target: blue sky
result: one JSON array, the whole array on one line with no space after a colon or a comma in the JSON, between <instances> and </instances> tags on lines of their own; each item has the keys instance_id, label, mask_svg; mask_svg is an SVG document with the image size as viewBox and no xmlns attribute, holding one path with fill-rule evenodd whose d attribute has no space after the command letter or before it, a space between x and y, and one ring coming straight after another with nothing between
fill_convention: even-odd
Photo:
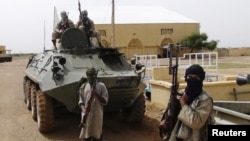
<instances>
[{"instance_id":1,"label":"blue sky","mask_svg":"<svg viewBox=\"0 0 250 141\"><path fill-rule=\"evenodd\" d=\"M218 40L219 42L218 47L250 47L250 16L248 9L250 4L250 0L115 0L115 5L143 6L156 5L160 5L179 14L183 15L200 23L200 31L207 34L209 36L209 40ZM0 15L1 19L0 34L0 45L5 45L7 49L11 49L13 53L35 53L42 52L44 47L47 49L51 49L51 35L53 23L53 11L55 6L59 9L77 9L77 4L78 0L6 0L2 0L0 6ZM112 2L109 0L80 0L83 9L85 5L90 6L98 5L103 6L110 6ZM143 11L141 11L142 15Z\"/></svg>"}]
</instances>

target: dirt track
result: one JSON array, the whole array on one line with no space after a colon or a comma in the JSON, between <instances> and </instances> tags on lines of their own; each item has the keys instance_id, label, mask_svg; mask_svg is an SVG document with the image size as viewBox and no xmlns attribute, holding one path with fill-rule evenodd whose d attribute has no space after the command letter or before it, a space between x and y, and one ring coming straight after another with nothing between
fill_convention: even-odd
<instances>
[{"instance_id":1,"label":"dirt track","mask_svg":"<svg viewBox=\"0 0 250 141\"><path fill-rule=\"evenodd\" d=\"M57 111L56 114L56 128L53 133L47 134L42 134L38 131L36 123L32 118L31 111L28 110L24 102L24 97L22 85L25 67L28 60L27 58L14 58L12 62L0 63L0 79L1 83L0 88L0 129L0 133L1 141L68 141L79 141L78 137L80 132L78 125L80 121L80 115L69 113L65 110ZM155 114L157 115L154 119L146 115L142 124L138 125L127 124L121 121L121 117L119 113L107 113L104 117L104 140L107 141L160 141L157 125L160 123L155 118L160 118L160 113ZM147 109L154 109L148 105ZM148 114L149 110L147 110Z\"/></svg>"},{"instance_id":2,"label":"dirt track","mask_svg":"<svg viewBox=\"0 0 250 141\"><path fill-rule=\"evenodd\" d=\"M80 118L80 115L71 114L64 110L58 111L56 113L56 127L55 131L49 134L42 134L38 131L36 123L31 116L31 111L28 110L24 102L24 97L23 93L22 84L24 74L23 72L25 68L27 62L27 58L14 58L12 62L0 63L0 79L1 83L0 88L0 128L1 132L0 133L1 141L79 141L78 136L80 132L78 126ZM127 124L121 121L120 113L109 113L105 114L104 119L104 140L107 141L160 141L158 130L159 120L161 117L161 109L160 109L152 105L147 100L147 105L146 114L144 120L142 124L138 125ZM225 74L229 74L250 73L250 67L246 68L240 69L230 69L220 70L219 73ZM221 57L221 61L238 62L246 63L246 65L250 66L250 59L249 55L248 57L238 58L229 58L229 60Z\"/></svg>"}]
</instances>

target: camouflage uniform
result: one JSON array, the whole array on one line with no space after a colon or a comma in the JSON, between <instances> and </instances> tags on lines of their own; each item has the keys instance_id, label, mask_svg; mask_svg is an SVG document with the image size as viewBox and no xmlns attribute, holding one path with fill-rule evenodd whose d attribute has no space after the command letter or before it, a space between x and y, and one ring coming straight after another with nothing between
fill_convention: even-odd
<instances>
[{"instance_id":1,"label":"camouflage uniform","mask_svg":"<svg viewBox=\"0 0 250 141\"><path fill-rule=\"evenodd\" d=\"M202 89L203 85L203 81L205 77L205 72L201 66L197 64L192 64L187 70L186 68L185 76L185 80L187 83L187 87L186 87L180 100L181 109L178 115L178 119L173 131L172 132L169 141L175 141L179 139L183 140L184 141L207 141L208 139L208 135L207 131L208 129L208 125L215 124L215 121L213 113L213 100L211 96L210 96Z\"/></svg>"},{"instance_id":2,"label":"camouflage uniform","mask_svg":"<svg viewBox=\"0 0 250 141\"><path fill-rule=\"evenodd\" d=\"M101 42L101 38L99 33L96 29L95 31L95 28L93 20L92 20L88 17L87 16L88 14L86 10L83 10L81 13L80 19L77 23L76 27L80 29L86 33L87 37L96 37L97 40L100 47L102 47Z\"/></svg>"},{"instance_id":3,"label":"camouflage uniform","mask_svg":"<svg viewBox=\"0 0 250 141\"><path fill-rule=\"evenodd\" d=\"M182 141L207 141L208 139L208 125L216 123L215 122L215 121L213 113L213 101L211 97L204 91L189 105L185 105L181 110L178 116L178 120L173 131L169 140L170 141L176 141L176 137L177 137L184 140ZM180 125L179 127L178 129L178 125Z\"/></svg>"},{"instance_id":4,"label":"camouflage uniform","mask_svg":"<svg viewBox=\"0 0 250 141\"><path fill-rule=\"evenodd\" d=\"M74 28L75 26L73 22L69 19L68 18L68 17L65 11L62 11L61 14L62 19L61 20L57 25L55 30L52 34L52 41L54 46L56 47L56 39L60 39L62 34L66 29L70 28ZM66 17L63 17L64 16Z\"/></svg>"}]
</instances>

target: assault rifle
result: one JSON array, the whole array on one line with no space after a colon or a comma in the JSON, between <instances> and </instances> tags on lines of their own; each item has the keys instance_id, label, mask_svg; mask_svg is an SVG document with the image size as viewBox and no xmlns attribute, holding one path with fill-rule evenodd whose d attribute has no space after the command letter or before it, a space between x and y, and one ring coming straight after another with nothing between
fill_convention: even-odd
<instances>
[{"instance_id":1,"label":"assault rifle","mask_svg":"<svg viewBox=\"0 0 250 141\"><path fill-rule=\"evenodd\" d=\"M80 16L81 20L82 19L81 16L82 18L81 13L81 7L80 0L78 0L78 9Z\"/></svg>"},{"instance_id":2,"label":"assault rifle","mask_svg":"<svg viewBox=\"0 0 250 141\"><path fill-rule=\"evenodd\" d=\"M83 24L82 20L83 20L83 17L82 17L81 3L80 3L80 0L78 0L79 21L80 21L80 23L77 23L77 27L80 26L80 24ZM79 24L79 25L78 25Z\"/></svg>"},{"instance_id":3,"label":"assault rifle","mask_svg":"<svg viewBox=\"0 0 250 141\"><path fill-rule=\"evenodd\" d=\"M177 42L176 49L176 63L173 67L172 64L173 49L174 45L172 44L170 44L169 49L170 47L169 65L169 74L172 75L172 83L170 96L167 107L163 114L160 124L159 128L160 132L160 136L164 141L168 141L170 137L176 123L179 112L181 108L179 101L177 97L177 96L181 94L178 93L179 84L178 79L178 54L180 46Z\"/></svg>"},{"instance_id":4,"label":"assault rifle","mask_svg":"<svg viewBox=\"0 0 250 141\"><path fill-rule=\"evenodd\" d=\"M91 96L87 103L87 107L85 109L85 113L82 114L82 118L81 122L79 126L81 128L85 127L86 121L90 111L92 102L94 98L94 93L96 93L95 89L96 83L94 84L93 85L91 93ZM85 83L85 85L83 88L83 91L86 85Z\"/></svg>"}]
</instances>

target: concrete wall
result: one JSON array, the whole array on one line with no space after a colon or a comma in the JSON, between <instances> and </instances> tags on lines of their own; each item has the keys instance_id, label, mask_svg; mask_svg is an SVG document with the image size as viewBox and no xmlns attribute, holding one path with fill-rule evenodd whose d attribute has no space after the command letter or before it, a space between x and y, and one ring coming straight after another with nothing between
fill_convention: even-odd
<instances>
[{"instance_id":1,"label":"concrete wall","mask_svg":"<svg viewBox=\"0 0 250 141\"><path fill-rule=\"evenodd\" d=\"M241 47L239 48L217 48L218 55L221 57L226 56L250 56L250 47Z\"/></svg>"},{"instance_id":2,"label":"concrete wall","mask_svg":"<svg viewBox=\"0 0 250 141\"><path fill-rule=\"evenodd\" d=\"M244 101L250 101L250 92L249 85L238 86L235 80L236 76L228 76L230 77L225 77L224 80L212 82L204 82L203 89L209 93L213 98L216 101L237 101L235 100ZM156 104L161 107L166 107L168 102L171 91L171 84L172 86L171 80L170 82L172 76L168 76L168 69L162 67L160 68L153 68L152 73L152 78L149 82L151 86L151 102ZM185 81L181 78L179 78L179 90L183 89L187 86L186 85Z\"/></svg>"}]
</instances>

